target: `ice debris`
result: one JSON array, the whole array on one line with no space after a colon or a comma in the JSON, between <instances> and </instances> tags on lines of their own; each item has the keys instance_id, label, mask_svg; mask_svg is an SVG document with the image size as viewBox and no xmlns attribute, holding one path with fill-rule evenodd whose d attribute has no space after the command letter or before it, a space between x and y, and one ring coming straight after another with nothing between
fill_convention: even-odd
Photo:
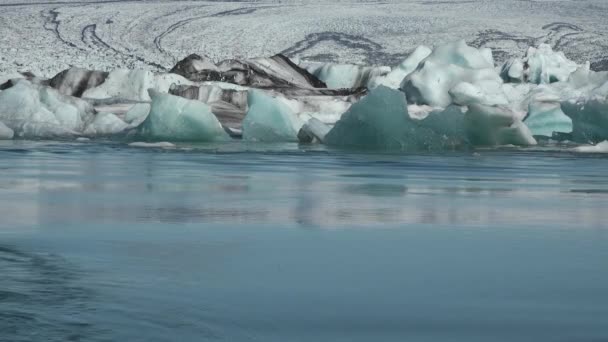
<instances>
[{"instance_id":1,"label":"ice debris","mask_svg":"<svg viewBox=\"0 0 608 342\"><path fill-rule=\"evenodd\" d=\"M451 149L469 146L532 145L547 138L594 144L608 139L608 72L591 72L589 63L578 65L546 44L530 48L523 58L510 60L500 67L495 66L491 50L469 46L462 40L432 48L420 46L401 63L393 67L330 64L298 65L282 55L244 60L228 60L216 63L205 57L192 55L181 61L168 73L121 69L108 72L73 68L64 71L49 80L40 79L29 73L14 73L0 77L0 137L43 138L111 135L120 134L131 138L133 133L147 141L224 141L232 138L266 142L317 142L333 146L414 151Z\"/></svg>"},{"instance_id":2,"label":"ice debris","mask_svg":"<svg viewBox=\"0 0 608 342\"><path fill-rule=\"evenodd\" d=\"M603 141L595 145L590 145L580 146L573 148L573 151L577 152L588 153L608 153L608 141Z\"/></svg>"}]
</instances>

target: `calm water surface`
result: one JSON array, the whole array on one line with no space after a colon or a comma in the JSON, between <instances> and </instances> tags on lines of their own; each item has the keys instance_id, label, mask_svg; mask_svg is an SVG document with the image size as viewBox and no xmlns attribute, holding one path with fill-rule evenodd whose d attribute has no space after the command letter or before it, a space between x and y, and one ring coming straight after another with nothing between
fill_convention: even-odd
<instances>
[{"instance_id":1,"label":"calm water surface","mask_svg":"<svg viewBox=\"0 0 608 342\"><path fill-rule=\"evenodd\" d=\"M576 155L568 152L488 151L426 155L371 154L300 148L296 145L198 145L167 149L132 148L121 144L32 142L0 142L0 341L591 341L608 341L608 158L600 155Z\"/></svg>"}]
</instances>

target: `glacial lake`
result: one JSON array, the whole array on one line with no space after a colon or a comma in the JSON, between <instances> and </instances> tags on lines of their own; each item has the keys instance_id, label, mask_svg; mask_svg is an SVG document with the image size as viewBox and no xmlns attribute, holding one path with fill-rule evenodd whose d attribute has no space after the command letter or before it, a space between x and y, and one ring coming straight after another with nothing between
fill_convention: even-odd
<instances>
[{"instance_id":1,"label":"glacial lake","mask_svg":"<svg viewBox=\"0 0 608 342\"><path fill-rule=\"evenodd\" d=\"M482 150L436 154L361 153L295 145L186 144L171 148L139 148L120 143L101 142L0 141L0 341L510 341L604 341L608 339L608 156L596 154L579 154L556 150Z\"/></svg>"}]
</instances>

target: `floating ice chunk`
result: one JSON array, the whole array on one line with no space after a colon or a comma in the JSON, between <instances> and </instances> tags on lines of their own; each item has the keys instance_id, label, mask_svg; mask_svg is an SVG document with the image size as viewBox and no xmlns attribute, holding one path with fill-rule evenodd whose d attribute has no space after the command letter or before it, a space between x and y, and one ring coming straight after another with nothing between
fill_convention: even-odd
<instances>
[{"instance_id":1,"label":"floating ice chunk","mask_svg":"<svg viewBox=\"0 0 608 342\"><path fill-rule=\"evenodd\" d=\"M597 97L592 99L582 99L579 101L561 101L561 108L565 114L569 116L573 122L573 126L572 137L574 141L585 143L596 143L604 140L608 140L608 98Z\"/></svg>"},{"instance_id":2,"label":"floating ice chunk","mask_svg":"<svg viewBox=\"0 0 608 342\"><path fill-rule=\"evenodd\" d=\"M54 89L34 84L26 80L18 80L13 86L0 93L0 121L13 130L16 136L30 138L39 138L72 135L83 129L83 122L89 119L92 115L93 111L92 107L82 100L60 94Z\"/></svg>"},{"instance_id":3,"label":"floating ice chunk","mask_svg":"<svg viewBox=\"0 0 608 342\"><path fill-rule=\"evenodd\" d=\"M125 115L124 120L132 126L135 127L140 125L147 117L151 109L151 105L147 103L137 103L130 108Z\"/></svg>"},{"instance_id":4,"label":"floating ice chunk","mask_svg":"<svg viewBox=\"0 0 608 342\"><path fill-rule=\"evenodd\" d=\"M573 151L585 153L608 153L608 141L603 141L595 145L585 146L580 146L573 148Z\"/></svg>"},{"instance_id":5,"label":"floating ice chunk","mask_svg":"<svg viewBox=\"0 0 608 342\"><path fill-rule=\"evenodd\" d=\"M505 145L509 144L518 145L535 145L536 141L530 131L525 124L518 119L516 114L508 108L496 106L486 106L477 104L473 104L469 106L464 118L464 124L469 140L473 145L482 146Z\"/></svg>"},{"instance_id":6,"label":"floating ice chunk","mask_svg":"<svg viewBox=\"0 0 608 342\"><path fill-rule=\"evenodd\" d=\"M538 48L530 47L527 52L525 59L525 63L528 67L527 74L527 81L533 83L540 84L544 84L567 80L571 73L575 71L578 67L576 63L566 58L563 52L554 52L549 44L540 44Z\"/></svg>"},{"instance_id":7,"label":"floating ice chunk","mask_svg":"<svg viewBox=\"0 0 608 342\"><path fill-rule=\"evenodd\" d=\"M155 74L149 71L141 70L135 70L119 69L111 72L107 77L103 83L96 87L86 90L82 95L83 98L99 99L114 98L141 101L151 101L147 91L149 89L153 89L160 92L168 92L172 85L189 85L193 83L178 74Z\"/></svg>"},{"instance_id":8,"label":"floating ice chunk","mask_svg":"<svg viewBox=\"0 0 608 342\"><path fill-rule=\"evenodd\" d=\"M280 96L272 96L259 90L250 90L248 96L249 109L243 122L243 139L251 141L274 142L294 142L298 141L297 134L303 124L296 115L299 104L293 100L289 100Z\"/></svg>"},{"instance_id":9,"label":"floating ice chunk","mask_svg":"<svg viewBox=\"0 0 608 342\"><path fill-rule=\"evenodd\" d=\"M542 136L551 137L553 132L566 133L571 133L573 128L572 119L564 114L559 101L559 97L540 93L541 94L529 102L528 115L524 121L534 136Z\"/></svg>"},{"instance_id":10,"label":"floating ice chunk","mask_svg":"<svg viewBox=\"0 0 608 342\"><path fill-rule=\"evenodd\" d=\"M475 85L482 89L487 88L489 84L494 83L490 88L494 90L499 89L502 81L488 57L486 49L476 49L467 45L463 40L438 47L425 59L419 64L418 68L404 79L401 88L406 94L409 103L431 105L445 108L452 103L452 98L448 92L460 83L465 82ZM490 96L482 102L488 104L498 102L492 97L501 96L499 92ZM499 102L506 101L499 97Z\"/></svg>"},{"instance_id":11,"label":"floating ice chunk","mask_svg":"<svg viewBox=\"0 0 608 342\"><path fill-rule=\"evenodd\" d=\"M351 107L328 133L325 138L325 142L329 145L343 147L391 149L401 150L405 148L403 138L405 129L408 125L406 117L407 109L404 94L383 86L371 90L369 94Z\"/></svg>"},{"instance_id":12,"label":"floating ice chunk","mask_svg":"<svg viewBox=\"0 0 608 342\"><path fill-rule=\"evenodd\" d=\"M13 130L6 126L4 123L0 122L0 140L9 140L13 138L14 134Z\"/></svg>"},{"instance_id":13,"label":"floating ice chunk","mask_svg":"<svg viewBox=\"0 0 608 342\"><path fill-rule=\"evenodd\" d=\"M383 77L391 71L390 67L374 67L344 64L330 64L312 65L307 70L326 84L328 88L333 89L366 87L377 78Z\"/></svg>"},{"instance_id":14,"label":"floating ice chunk","mask_svg":"<svg viewBox=\"0 0 608 342\"><path fill-rule=\"evenodd\" d=\"M110 135L122 133L131 127L115 115L111 113L98 113L87 125L83 133L88 136Z\"/></svg>"},{"instance_id":15,"label":"floating ice chunk","mask_svg":"<svg viewBox=\"0 0 608 342\"><path fill-rule=\"evenodd\" d=\"M182 141L220 141L229 140L229 137L222 127L220 123L211 111L210 107L202 102L189 100L176 96L168 94L164 94L151 89L148 93L152 99L151 110L145 121L141 124L139 132L143 137L153 140Z\"/></svg>"},{"instance_id":16,"label":"floating ice chunk","mask_svg":"<svg viewBox=\"0 0 608 342\"><path fill-rule=\"evenodd\" d=\"M322 143L325 141L325 137L332 128L319 120L313 117L308 120L302 127L298 133L298 138L299 142L305 143L309 143L315 141Z\"/></svg>"},{"instance_id":17,"label":"floating ice chunk","mask_svg":"<svg viewBox=\"0 0 608 342\"><path fill-rule=\"evenodd\" d=\"M422 119L414 119L408 115L405 95L401 92L384 86L380 86L371 90L369 94L347 111L325 137L325 144L333 146L343 147L409 151L428 150L438 150L458 147L465 143L462 121L463 113L457 108L454 112L452 107L445 111L432 112Z\"/></svg>"},{"instance_id":18,"label":"floating ice chunk","mask_svg":"<svg viewBox=\"0 0 608 342\"><path fill-rule=\"evenodd\" d=\"M154 143L142 142L134 142L129 144L129 146L133 147L152 148L174 148L176 145L172 143L168 142L158 142Z\"/></svg>"}]
</instances>

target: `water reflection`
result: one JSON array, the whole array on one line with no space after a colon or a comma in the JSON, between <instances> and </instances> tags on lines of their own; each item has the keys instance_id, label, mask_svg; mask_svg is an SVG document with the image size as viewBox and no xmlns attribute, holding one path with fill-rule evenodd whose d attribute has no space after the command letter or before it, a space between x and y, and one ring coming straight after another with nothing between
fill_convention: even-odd
<instances>
[{"instance_id":1,"label":"water reflection","mask_svg":"<svg viewBox=\"0 0 608 342\"><path fill-rule=\"evenodd\" d=\"M465 155L429 156L385 156L295 153L239 153L231 154L182 152L158 153L136 149L127 149L103 153L84 151L59 154L1 151L3 163L0 175L0 212L6 225L27 225L53 223L138 222L211 223L297 223L303 226L320 227L395 224L433 224L485 226L499 224L550 226L603 227L608 215L603 208L607 205L608 182L602 172L606 160L599 158L561 158L541 154L507 155L497 153L479 157Z\"/></svg>"}]
</instances>

